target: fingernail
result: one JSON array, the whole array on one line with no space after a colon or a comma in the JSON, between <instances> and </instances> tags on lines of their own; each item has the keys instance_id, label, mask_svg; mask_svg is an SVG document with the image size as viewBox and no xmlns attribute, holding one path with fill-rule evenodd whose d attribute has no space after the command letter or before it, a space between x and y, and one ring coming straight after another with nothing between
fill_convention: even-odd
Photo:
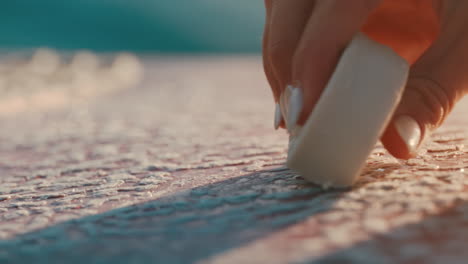
<instances>
[{"instance_id":1,"label":"fingernail","mask_svg":"<svg viewBox=\"0 0 468 264\"><path fill-rule=\"evenodd\" d=\"M279 103L276 103L275 109L274 124L274 128L277 130L279 127L283 118L280 107Z\"/></svg>"},{"instance_id":2,"label":"fingernail","mask_svg":"<svg viewBox=\"0 0 468 264\"><path fill-rule=\"evenodd\" d=\"M400 137L406 145L407 148L410 154L415 154L420 143L421 139L421 130L419 124L410 116L405 115L403 116L398 116L394 122L395 127Z\"/></svg>"},{"instance_id":3,"label":"fingernail","mask_svg":"<svg viewBox=\"0 0 468 264\"><path fill-rule=\"evenodd\" d=\"M290 98L294 89L291 85L288 85L282 95L283 95L283 100L284 101L280 102L280 106L286 108L282 110L285 112L283 114L286 119L288 118L288 112L289 108ZM288 121L287 119L286 122ZM281 104L282 102L282 106Z\"/></svg>"},{"instance_id":4,"label":"fingernail","mask_svg":"<svg viewBox=\"0 0 468 264\"><path fill-rule=\"evenodd\" d=\"M302 97L302 93L301 89L297 88L293 88L291 91L291 95L289 99L288 112L288 119L287 117L288 123L288 130L291 131L296 127L298 118L300 113L302 109L303 98Z\"/></svg>"}]
</instances>

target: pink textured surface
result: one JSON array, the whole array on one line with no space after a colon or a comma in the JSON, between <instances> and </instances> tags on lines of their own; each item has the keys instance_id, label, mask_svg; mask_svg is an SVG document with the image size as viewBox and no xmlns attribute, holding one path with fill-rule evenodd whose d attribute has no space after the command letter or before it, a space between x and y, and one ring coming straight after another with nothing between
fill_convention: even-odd
<instances>
[{"instance_id":1,"label":"pink textured surface","mask_svg":"<svg viewBox=\"0 0 468 264\"><path fill-rule=\"evenodd\" d=\"M398 161L389 156L381 146L377 146L356 186L346 190L323 190L283 167L287 141L284 131L273 131L273 103L262 73L260 58L244 58L202 57L189 59L150 58L145 60L147 78L138 88L98 97L87 102L48 111L38 111L0 119L0 260L6 263L33 261L37 263L152 263L305 263L317 261L323 263L461 263L468 257L468 187L467 120L465 116L468 103L461 103L449 120L427 143L420 156L408 161Z\"/></svg>"}]
</instances>

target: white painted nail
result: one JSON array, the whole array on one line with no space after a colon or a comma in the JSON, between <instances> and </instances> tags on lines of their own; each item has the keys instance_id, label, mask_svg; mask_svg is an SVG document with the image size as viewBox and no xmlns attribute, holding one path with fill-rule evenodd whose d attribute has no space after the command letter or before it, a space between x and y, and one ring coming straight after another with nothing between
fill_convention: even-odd
<instances>
[{"instance_id":1,"label":"white painted nail","mask_svg":"<svg viewBox=\"0 0 468 264\"><path fill-rule=\"evenodd\" d=\"M288 125L288 107L292 89L293 89L291 85L288 85L284 91L282 93L279 100L280 110L282 114L282 117L285 123L287 129Z\"/></svg>"},{"instance_id":2,"label":"white painted nail","mask_svg":"<svg viewBox=\"0 0 468 264\"><path fill-rule=\"evenodd\" d=\"M276 103L275 109L274 124L274 128L277 129L278 129L280 125L283 118L280 107L279 103Z\"/></svg>"},{"instance_id":3,"label":"white painted nail","mask_svg":"<svg viewBox=\"0 0 468 264\"><path fill-rule=\"evenodd\" d=\"M290 101L292 93L294 89L295 88L291 85L288 85L284 93L285 93L285 98L286 114L286 118L290 117L289 116L288 112L289 110Z\"/></svg>"},{"instance_id":4,"label":"white painted nail","mask_svg":"<svg viewBox=\"0 0 468 264\"><path fill-rule=\"evenodd\" d=\"M421 130L419 125L412 117L405 115L397 117L394 123L395 127L399 135L406 145L407 149L408 149L409 153L414 154L416 153L421 140Z\"/></svg>"},{"instance_id":5,"label":"white painted nail","mask_svg":"<svg viewBox=\"0 0 468 264\"><path fill-rule=\"evenodd\" d=\"M288 112L288 129L289 131L293 131L297 125L297 121L302 108L303 101L302 90L298 88L293 88L291 92L291 95L289 99Z\"/></svg>"}]
</instances>

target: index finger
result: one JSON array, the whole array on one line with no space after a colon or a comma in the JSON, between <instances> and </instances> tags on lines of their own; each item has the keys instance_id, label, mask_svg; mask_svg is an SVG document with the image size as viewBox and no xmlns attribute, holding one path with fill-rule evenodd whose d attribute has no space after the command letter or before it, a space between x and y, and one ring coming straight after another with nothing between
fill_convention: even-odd
<instances>
[{"instance_id":1,"label":"index finger","mask_svg":"<svg viewBox=\"0 0 468 264\"><path fill-rule=\"evenodd\" d=\"M332 74L342 52L352 38L360 29L366 20L369 14L379 5L382 0L356 0L352 1L332 0L322 0L316 2L316 7L305 29L293 59L293 82L299 85L303 93L303 107L298 118L298 124L304 124Z\"/></svg>"}]
</instances>

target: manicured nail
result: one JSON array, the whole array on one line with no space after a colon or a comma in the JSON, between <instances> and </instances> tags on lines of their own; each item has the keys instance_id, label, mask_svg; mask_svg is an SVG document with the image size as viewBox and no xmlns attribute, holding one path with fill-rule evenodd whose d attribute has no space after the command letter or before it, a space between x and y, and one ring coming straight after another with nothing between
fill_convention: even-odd
<instances>
[{"instance_id":1,"label":"manicured nail","mask_svg":"<svg viewBox=\"0 0 468 264\"><path fill-rule=\"evenodd\" d=\"M274 128L277 130L279 127L283 118L280 107L279 103L276 103L275 109L274 124Z\"/></svg>"},{"instance_id":2,"label":"manicured nail","mask_svg":"<svg viewBox=\"0 0 468 264\"><path fill-rule=\"evenodd\" d=\"M300 112L302 111L303 98L301 89L297 88L293 88L291 92L291 95L289 99L288 112L288 119L287 117L288 123L288 130L291 131L296 127Z\"/></svg>"},{"instance_id":3,"label":"manicured nail","mask_svg":"<svg viewBox=\"0 0 468 264\"><path fill-rule=\"evenodd\" d=\"M410 116L405 115L403 116L398 116L394 122L395 127L399 135L405 144L410 154L416 154L419 145L421 140L421 130L419 124Z\"/></svg>"},{"instance_id":4,"label":"manicured nail","mask_svg":"<svg viewBox=\"0 0 468 264\"><path fill-rule=\"evenodd\" d=\"M284 90L280 96L279 103L280 109L282 116L283 119L287 129L288 125L288 108L290 96L291 96L292 86L288 85L285 90Z\"/></svg>"}]
</instances>

